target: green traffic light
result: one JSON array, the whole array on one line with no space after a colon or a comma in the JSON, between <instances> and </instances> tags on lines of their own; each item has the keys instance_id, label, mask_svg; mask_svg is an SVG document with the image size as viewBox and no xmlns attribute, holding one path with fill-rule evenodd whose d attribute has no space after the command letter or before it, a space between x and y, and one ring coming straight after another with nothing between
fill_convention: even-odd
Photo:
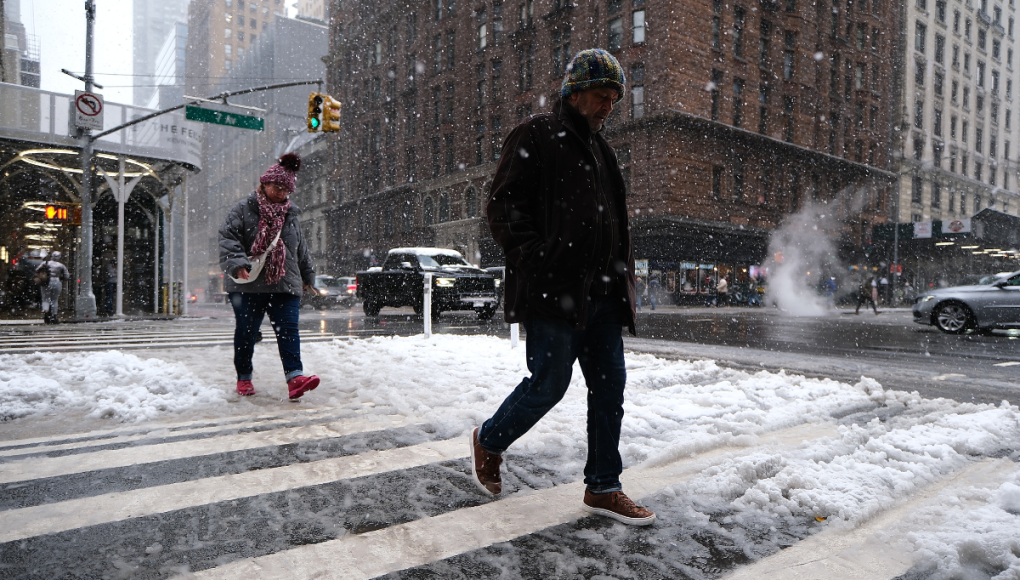
<instances>
[{"instance_id":1,"label":"green traffic light","mask_svg":"<svg viewBox=\"0 0 1020 580\"><path fill-rule=\"evenodd\" d=\"M315 129L319 127L321 123L319 119L313 117L311 120L311 125L313 129Z\"/></svg>"}]
</instances>

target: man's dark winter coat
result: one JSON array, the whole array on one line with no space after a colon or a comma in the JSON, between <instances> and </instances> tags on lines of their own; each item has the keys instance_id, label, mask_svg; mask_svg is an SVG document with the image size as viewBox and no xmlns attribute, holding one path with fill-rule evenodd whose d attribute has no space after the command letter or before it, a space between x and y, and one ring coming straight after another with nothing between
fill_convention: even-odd
<instances>
[{"instance_id":1,"label":"man's dark winter coat","mask_svg":"<svg viewBox=\"0 0 1020 580\"><path fill-rule=\"evenodd\" d=\"M315 275L306 242L298 220L300 209L292 203L279 237L286 247L285 276L274 285L265 284L263 271L255 281L245 284L238 284L229 278L224 279L224 291L229 292L260 293L288 293L301 297L304 285L314 285ZM250 265L248 254L257 234L260 217L256 192L252 193L232 208L219 230L219 253L221 268L226 274L236 277L239 269Z\"/></svg>"},{"instance_id":2,"label":"man's dark winter coat","mask_svg":"<svg viewBox=\"0 0 1020 580\"><path fill-rule=\"evenodd\" d=\"M615 152L600 133L591 134L584 117L563 101L557 101L551 112L531 117L513 130L505 141L487 201L487 218L493 237L506 253L505 318L507 322L522 322L534 317L561 319L581 328L587 316L587 301L596 273L603 272L610 257L600 236L606 216L603 210L612 209L619 224L618 254L625 265L615 285L626 314L624 320L631 333L635 333L635 296L634 259L625 200L625 185ZM597 159L594 147L601 148ZM607 182L613 191L604 191Z\"/></svg>"}]
</instances>

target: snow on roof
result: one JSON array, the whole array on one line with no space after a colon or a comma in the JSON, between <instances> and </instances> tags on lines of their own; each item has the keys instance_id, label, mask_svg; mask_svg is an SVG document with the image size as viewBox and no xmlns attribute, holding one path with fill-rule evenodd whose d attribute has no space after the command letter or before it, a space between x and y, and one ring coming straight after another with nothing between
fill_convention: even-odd
<instances>
[{"instance_id":1,"label":"snow on roof","mask_svg":"<svg viewBox=\"0 0 1020 580\"><path fill-rule=\"evenodd\" d=\"M396 248L389 250L388 254L401 253L412 253L416 255L449 255L463 258L463 255L459 252L454 250L442 248L418 247L408 247L404 248Z\"/></svg>"}]
</instances>

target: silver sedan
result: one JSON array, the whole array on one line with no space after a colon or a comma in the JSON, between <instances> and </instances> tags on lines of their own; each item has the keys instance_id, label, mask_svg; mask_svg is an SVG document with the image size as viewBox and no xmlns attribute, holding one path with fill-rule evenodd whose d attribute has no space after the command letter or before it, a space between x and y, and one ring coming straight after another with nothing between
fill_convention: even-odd
<instances>
[{"instance_id":1,"label":"silver sedan","mask_svg":"<svg viewBox=\"0 0 1020 580\"><path fill-rule=\"evenodd\" d=\"M972 328L980 330L1020 328L1020 270L995 279L989 283L983 284L945 288L919 293L912 308L914 323L933 325L947 333L960 333Z\"/></svg>"}]
</instances>

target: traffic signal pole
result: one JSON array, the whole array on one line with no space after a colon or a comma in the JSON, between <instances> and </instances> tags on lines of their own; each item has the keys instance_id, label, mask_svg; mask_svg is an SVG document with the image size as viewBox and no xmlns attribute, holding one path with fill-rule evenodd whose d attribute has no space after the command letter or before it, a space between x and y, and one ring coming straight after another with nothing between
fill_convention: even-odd
<instances>
[{"instance_id":1,"label":"traffic signal pole","mask_svg":"<svg viewBox=\"0 0 1020 580\"><path fill-rule=\"evenodd\" d=\"M93 228L92 193L92 181L93 141L90 129L84 128L81 135L83 141L82 158L81 218L80 235L76 259L76 271L78 282L75 304L75 314L77 319L95 319L97 314L96 298L93 291L92 276ZM86 0L86 55L84 79L86 92L92 93L93 88L93 41L95 14L94 0Z\"/></svg>"}]
</instances>

